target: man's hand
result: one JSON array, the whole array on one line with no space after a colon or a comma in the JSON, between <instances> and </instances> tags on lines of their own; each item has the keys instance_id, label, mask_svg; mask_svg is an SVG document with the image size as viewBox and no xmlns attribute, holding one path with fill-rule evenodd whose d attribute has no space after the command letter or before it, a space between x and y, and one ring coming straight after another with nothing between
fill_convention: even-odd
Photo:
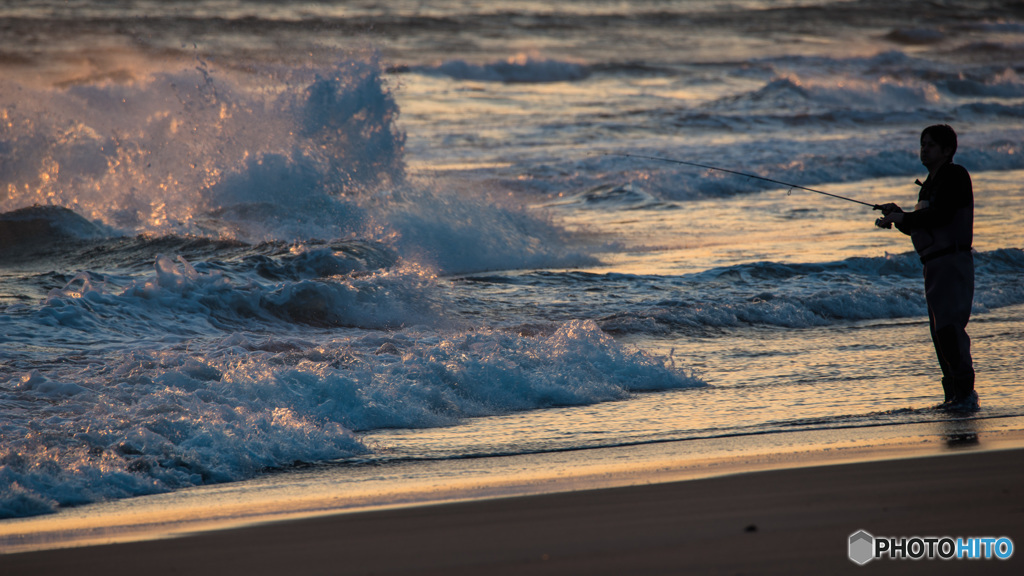
<instances>
[{"instance_id":1,"label":"man's hand","mask_svg":"<svg viewBox=\"0 0 1024 576\"><path fill-rule=\"evenodd\" d=\"M883 211L883 217L879 218L874 222L877 227L889 229L894 224L900 224L903 222L904 214L903 210L896 203L888 203L874 207L875 209Z\"/></svg>"},{"instance_id":2,"label":"man's hand","mask_svg":"<svg viewBox=\"0 0 1024 576\"><path fill-rule=\"evenodd\" d=\"M881 210L886 217L892 213L903 213L903 211L897 204L893 203L888 203L882 205L876 206L875 209Z\"/></svg>"}]
</instances>

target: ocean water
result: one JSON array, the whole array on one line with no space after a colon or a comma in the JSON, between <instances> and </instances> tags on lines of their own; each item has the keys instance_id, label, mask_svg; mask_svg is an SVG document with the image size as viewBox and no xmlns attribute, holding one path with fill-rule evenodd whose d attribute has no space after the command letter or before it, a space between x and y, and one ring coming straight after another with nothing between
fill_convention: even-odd
<instances>
[{"instance_id":1,"label":"ocean water","mask_svg":"<svg viewBox=\"0 0 1024 576\"><path fill-rule=\"evenodd\" d=\"M513 2L399 1L390 2L128 1L0 1L0 519L45 514L78 505L240 481L317 464L359 479L367 463L402 471L419 462L456 468L469 458L543 454L713 438L768 437L785 432L836 430L853 440L877 426L1003 420L1024 415L1024 12L1018 2L826 0ZM643 156L723 167L867 202L915 203L919 130L942 121L960 132L958 160L975 178L977 291L971 326L982 408L966 415L939 411L938 368L930 345L919 263L904 235L875 228L870 207L804 190Z\"/></svg>"}]
</instances>

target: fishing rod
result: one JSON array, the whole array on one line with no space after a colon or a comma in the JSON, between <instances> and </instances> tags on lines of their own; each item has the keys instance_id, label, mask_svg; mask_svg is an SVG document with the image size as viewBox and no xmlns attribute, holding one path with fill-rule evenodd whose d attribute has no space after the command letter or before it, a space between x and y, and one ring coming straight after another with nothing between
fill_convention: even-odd
<instances>
[{"instance_id":1,"label":"fishing rod","mask_svg":"<svg viewBox=\"0 0 1024 576\"><path fill-rule=\"evenodd\" d=\"M877 210L882 210L881 205L873 204L850 198L794 184L733 170L686 161L660 157L635 154L617 153L609 153L606 155L611 155L634 158L639 158L674 163L707 169L761 180L791 188L796 188L871 207Z\"/></svg>"}]
</instances>

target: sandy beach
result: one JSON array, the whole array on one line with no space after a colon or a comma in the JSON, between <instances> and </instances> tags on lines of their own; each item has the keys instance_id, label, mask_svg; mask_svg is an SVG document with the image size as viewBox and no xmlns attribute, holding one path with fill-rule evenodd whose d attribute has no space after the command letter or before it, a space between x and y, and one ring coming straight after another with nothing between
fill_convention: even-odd
<instances>
[{"instance_id":1,"label":"sandy beach","mask_svg":"<svg viewBox=\"0 0 1024 576\"><path fill-rule=\"evenodd\" d=\"M1019 543L1024 525L1021 480L1024 476L1024 448L997 449L957 449L936 455L731 474L692 480L347 513L267 523L156 540L0 555L4 575L109 574L268 574L686 574L959 573L1021 573L1020 553L1007 560L873 560L861 567L848 559L847 538L861 528L876 536L1007 537Z\"/></svg>"}]
</instances>

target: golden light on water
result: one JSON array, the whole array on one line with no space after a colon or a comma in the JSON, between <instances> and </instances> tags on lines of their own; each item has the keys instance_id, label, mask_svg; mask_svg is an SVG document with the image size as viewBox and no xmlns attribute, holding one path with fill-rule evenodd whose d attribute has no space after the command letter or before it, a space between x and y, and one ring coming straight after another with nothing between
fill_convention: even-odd
<instances>
[{"instance_id":1,"label":"golden light on water","mask_svg":"<svg viewBox=\"0 0 1024 576\"><path fill-rule=\"evenodd\" d=\"M623 253L607 255L608 266L599 269L638 274L673 274L697 272L710 268L759 261L816 263L836 261L855 256L870 257L911 252L912 248L908 237L894 230L877 229L872 223L878 214L867 207L803 191L774 190L737 199L721 198L686 202L677 209L632 210L621 212L599 210L558 213L568 227L578 230L599 229L613 232L628 244L628 256ZM1018 209L1024 171L977 173L973 175L976 203L974 248L983 251L1024 244L1024 212ZM909 178L886 178L849 184L833 184L821 187L823 191L871 203L895 202L911 206L916 200L917 188Z\"/></svg>"}]
</instances>

